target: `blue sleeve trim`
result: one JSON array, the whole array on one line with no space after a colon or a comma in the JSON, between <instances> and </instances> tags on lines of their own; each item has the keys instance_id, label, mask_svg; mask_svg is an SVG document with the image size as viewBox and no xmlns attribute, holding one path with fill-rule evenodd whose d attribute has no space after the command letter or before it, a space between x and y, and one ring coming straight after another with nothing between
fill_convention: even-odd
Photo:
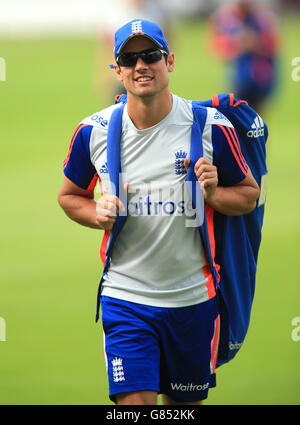
<instances>
[{"instance_id":1,"label":"blue sleeve trim","mask_svg":"<svg viewBox=\"0 0 300 425\"><path fill-rule=\"evenodd\" d=\"M78 186L83 189L87 189L91 182L96 172L96 170L91 161L90 156L90 150L89 148L91 132L92 132L93 126L90 125L80 124L76 129L71 140L69 151L67 156L64 162L64 172L65 176Z\"/></svg>"}]
</instances>

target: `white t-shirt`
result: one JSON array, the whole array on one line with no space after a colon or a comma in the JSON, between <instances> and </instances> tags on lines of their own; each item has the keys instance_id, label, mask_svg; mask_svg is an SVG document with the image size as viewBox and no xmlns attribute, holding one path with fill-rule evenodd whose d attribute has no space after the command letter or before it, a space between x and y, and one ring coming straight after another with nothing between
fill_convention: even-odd
<instances>
[{"instance_id":1,"label":"white t-shirt","mask_svg":"<svg viewBox=\"0 0 300 425\"><path fill-rule=\"evenodd\" d=\"M191 101L173 95L173 106L169 114L155 126L139 131L130 119L125 105L123 116L121 143L121 167L124 181L130 182L130 189L128 195L128 214L125 224L117 238L112 252L109 270L104 278L102 294L129 301L160 307L181 307L200 303L212 298L215 294L213 281L206 260L199 232L199 227L187 225L194 216L190 198L186 189L186 173L183 163L184 158L189 155L193 114ZM119 105L114 105L83 120L75 138L65 171L66 176L83 188L95 172L101 177L104 193L109 191L106 148L107 128L111 114ZM207 108L208 113L202 139L204 155L209 161L214 161L214 150L221 157L225 138L220 130L216 133L217 127L233 128L231 123L214 108ZM79 155L80 147L76 140L81 132L81 145L86 145L85 150L89 149L89 160L93 168L88 172L78 171L82 165L82 160L76 164L75 156ZM237 169L237 176L231 177L231 171L220 173L227 185L235 184L245 176L238 165L234 165ZM218 146L214 146L213 137L222 139ZM76 168L77 172L76 177L72 170ZM232 162L236 161L232 153ZM210 216L210 228L213 221ZM82 152L81 157L86 154Z\"/></svg>"}]
</instances>

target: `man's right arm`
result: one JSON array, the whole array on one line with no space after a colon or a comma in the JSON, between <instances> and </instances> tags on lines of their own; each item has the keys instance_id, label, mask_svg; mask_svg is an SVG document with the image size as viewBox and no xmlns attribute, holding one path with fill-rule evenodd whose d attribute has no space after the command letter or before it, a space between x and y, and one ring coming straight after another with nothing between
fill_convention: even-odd
<instances>
[{"instance_id":1,"label":"man's right arm","mask_svg":"<svg viewBox=\"0 0 300 425\"><path fill-rule=\"evenodd\" d=\"M118 198L110 194L104 194L97 203L94 200L94 190L83 189L78 186L65 176L64 175L64 180L58 195L58 202L68 217L80 224L91 228L107 230L111 230L114 224L119 208L125 208L121 204Z\"/></svg>"},{"instance_id":2,"label":"man's right arm","mask_svg":"<svg viewBox=\"0 0 300 425\"><path fill-rule=\"evenodd\" d=\"M58 202L68 217L80 224L91 228L107 230L111 230L114 224L118 210L118 199L114 196L110 194L104 194L96 204L94 198L94 180L97 176L97 171L91 160L90 144L93 125L82 123L76 127L76 128L71 140L68 154L64 162L64 178L63 183L58 195ZM106 133L104 129L100 135L104 144L106 138Z\"/></svg>"}]
</instances>

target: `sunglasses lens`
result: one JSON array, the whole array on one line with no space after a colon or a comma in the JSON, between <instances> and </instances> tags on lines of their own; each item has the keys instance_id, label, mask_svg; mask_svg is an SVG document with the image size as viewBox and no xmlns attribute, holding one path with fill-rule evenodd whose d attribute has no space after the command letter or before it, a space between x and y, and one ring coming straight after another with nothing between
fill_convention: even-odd
<instances>
[{"instance_id":1,"label":"sunglasses lens","mask_svg":"<svg viewBox=\"0 0 300 425\"><path fill-rule=\"evenodd\" d=\"M117 60L118 65L121 66L129 67L134 66L137 61L137 57L138 58L136 53L125 53L121 55L120 55Z\"/></svg>"},{"instance_id":2,"label":"sunglasses lens","mask_svg":"<svg viewBox=\"0 0 300 425\"><path fill-rule=\"evenodd\" d=\"M162 52L159 50L153 50L148 52L147 53L146 51L142 57L143 61L148 64L150 64L159 61L162 57Z\"/></svg>"},{"instance_id":3,"label":"sunglasses lens","mask_svg":"<svg viewBox=\"0 0 300 425\"><path fill-rule=\"evenodd\" d=\"M117 62L119 66L131 67L135 65L139 57L146 63L149 64L154 63L160 60L161 59L163 54L161 50L157 49L151 49L145 51L134 53L135 52L130 52L122 54L117 58Z\"/></svg>"}]
</instances>

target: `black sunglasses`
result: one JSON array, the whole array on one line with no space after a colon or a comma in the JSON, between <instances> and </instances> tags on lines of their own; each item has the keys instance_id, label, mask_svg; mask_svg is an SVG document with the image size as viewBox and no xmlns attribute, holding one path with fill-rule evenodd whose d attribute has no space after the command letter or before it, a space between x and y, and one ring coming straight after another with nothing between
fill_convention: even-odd
<instances>
[{"instance_id":1,"label":"black sunglasses","mask_svg":"<svg viewBox=\"0 0 300 425\"><path fill-rule=\"evenodd\" d=\"M140 58L147 64L151 64L161 60L161 59L163 55L167 55L169 54L165 51L161 49L148 49L143 51L137 52L129 52L121 54L117 57L116 61L119 66L130 67L134 66L137 62L138 58Z\"/></svg>"}]
</instances>

